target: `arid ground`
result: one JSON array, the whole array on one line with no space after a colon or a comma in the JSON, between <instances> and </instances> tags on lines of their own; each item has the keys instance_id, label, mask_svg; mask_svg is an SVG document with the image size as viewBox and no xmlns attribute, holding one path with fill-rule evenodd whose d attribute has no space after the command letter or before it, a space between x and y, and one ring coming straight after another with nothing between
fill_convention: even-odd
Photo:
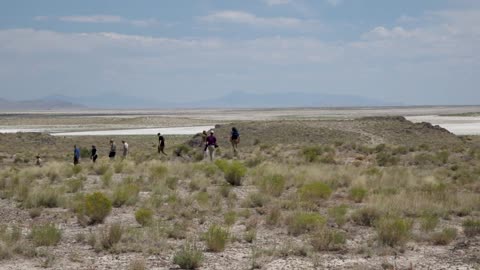
<instances>
[{"instance_id":1,"label":"arid ground","mask_svg":"<svg viewBox=\"0 0 480 270\"><path fill-rule=\"evenodd\" d=\"M167 156L157 154L157 138L153 136L106 136L58 137L43 133L0 134L0 269L179 269L183 268L218 269L480 269L480 136L457 136L442 128L426 123L413 123L400 116L406 113L345 113L331 109L332 114L275 111L273 118L270 111L253 113L203 111L197 115L191 112L168 115L99 115L67 114L9 115L0 117L0 126L79 126L81 131L97 127L104 129L216 125L215 132L219 145L214 162L205 159L200 136L166 136ZM112 162L107 156L109 138L116 140L118 149L123 138L130 144L130 155L124 160L119 156ZM421 109L424 114L460 114L480 111L475 106L458 109ZM233 153L228 137L232 126L238 127L241 135L238 154ZM78 166L73 165L73 144L81 146L82 158ZM99 148L99 160L93 165L87 152L93 144ZM37 153L42 157L42 167L34 165Z\"/></svg>"}]
</instances>

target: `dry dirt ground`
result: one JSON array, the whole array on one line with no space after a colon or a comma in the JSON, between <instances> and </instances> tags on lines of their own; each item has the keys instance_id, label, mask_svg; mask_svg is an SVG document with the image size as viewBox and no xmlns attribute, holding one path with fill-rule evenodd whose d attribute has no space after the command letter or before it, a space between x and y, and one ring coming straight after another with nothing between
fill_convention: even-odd
<instances>
[{"instance_id":1,"label":"dry dirt ground","mask_svg":"<svg viewBox=\"0 0 480 270\"><path fill-rule=\"evenodd\" d=\"M217 159L241 161L248 170L241 186L228 187L221 170L209 162L201 159L199 137L167 137L167 158L156 154L156 138L147 136L126 137L132 152L128 161L112 163L105 160L93 167L87 158L82 160L80 173L71 174L72 144L83 146L98 145L102 159L107 153L108 143L106 137L72 137L58 138L43 134L0 134L1 178L0 223L9 228L18 226L22 232L20 252L14 250L0 260L0 269L180 269L173 262L174 254L187 242L194 241L205 257L199 269L480 269L480 235L466 236L462 225L467 219L480 219L480 137L458 137L443 129L426 124L413 124L400 117L371 117L353 120L298 120L221 122L214 130L220 145ZM103 223L92 225L82 224L72 205L77 195L101 191L112 199L117 188L132 180L140 189L133 203L114 207ZM358 210L375 206L384 216L397 215L413 222L407 242L391 246L379 243L377 227L358 225L353 217ZM315 250L311 243L313 231L294 236L288 229L288 218L299 211L320 214L327 218L325 227L345 234L345 241L340 247L329 250ZM34 225L54 223L63 235L56 246L34 246L29 236ZM215 223L227 229L231 237L224 251L210 253L202 236ZM332 187L332 195L315 202L305 202L297 197L302 186L312 181L323 181ZM38 191L50 188L61 191L59 203L52 207L39 206L29 207L26 202ZM122 238L113 248L98 247L99 235L112 224L121 224L124 230ZM272 173L282 175L286 182L280 196L274 196L263 190L259 182ZM443 245L432 244L431 236L445 228L453 228L458 232L452 241ZM154 209L154 223L143 228L135 219L135 211L142 207ZM240 155L234 156L229 146L228 138L231 126L236 126L241 132ZM429 232L420 229L426 209L438 213L438 225ZM351 200L350 190L359 185L367 190L367 196L359 202ZM344 205L348 208L342 223L329 214L331 209ZM82 187L76 192L65 192L66 183L73 179L81 179ZM314 160L305 161L305 150L327 147L334 150L322 150ZM281 208L280 220L272 225L266 224L274 208ZM97 172L103 163L113 172L111 182L106 185L105 174ZM35 169L32 155L38 152L44 157L44 167ZM230 226L225 223L225 214L230 211L236 212L236 219ZM263 202L252 206L252 194L261 194ZM152 168L166 168L165 175L154 176ZM253 241L246 240L246 234L253 231L257 234ZM175 188L166 187L171 179L175 179ZM89 240L93 236L98 237L96 246ZM431 196L434 192L441 192L442 198ZM32 214L32 209L41 209L39 214ZM442 159L443 152L449 152L446 160ZM51 175L58 168L58 177ZM114 137L117 142L126 138Z\"/></svg>"}]
</instances>

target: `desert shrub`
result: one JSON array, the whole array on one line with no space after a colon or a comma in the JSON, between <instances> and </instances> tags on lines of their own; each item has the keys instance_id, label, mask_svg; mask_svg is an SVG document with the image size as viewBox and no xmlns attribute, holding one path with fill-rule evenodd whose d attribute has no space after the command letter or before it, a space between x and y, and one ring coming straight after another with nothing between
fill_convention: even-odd
<instances>
[{"instance_id":1,"label":"desert shrub","mask_svg":"<svg viewBox=\"0 0 480 270\"><path fill-rule=\"evenodd\" d=\"M268 202L268 198L265 194L258 192L254 192L256 193L250 193L247 198L245 202L246 206L249 207L263 207Z\"/></svg>"},{"instance_id":2,"label":"desert shrub","mask_svg":"<svg viewBox=\"0 0 480 270\"><path fill-rule=\"evenodd\" d=\"M26 207L29 208L35 208L39 207L54 208L59 206L62 200L60 190L48 187L46 188L38 189L33 191L29 193L26 203Z\"/></svg>"},{"instance_id":3,"label":"desert shrub","mask_svg":"<svg viewBox=\"0 0 480 270\"><path fill-rule=\"evenodd\" d=\"M115 188L112 198L112 203L114 207L120 207L125 204L128 205L134 205L138 199L139 188L137 185L133 184L123 184Z\"/></svg>"},{"instance_id":4,"label":"desert shrub","mask_svg":"<svg viewBox=\"0 0 480 270\"><path fill-rule=\"evenodd\" d=\"M381 214L380 211L375 208L371 207L365 207L367 208L362 208L357 210L353 213L351 217L354 222L359 225L363 226L367 226L372 227L375 223L379 218Z\"/></svg>"},{"instance_id":5,"label":"desert shrub","mask_svg":"<svg viewBox=\"0 0 480 270\"><path fill-rule=\"evenodd\" d=\"M179 179L177 176L170 176L166 178L165 182L167 187L172 190L175 190L177 187Z\"/></svg>"},{"instance_id":6,"label":"desert shrub","mask_svg":"<svg viewBox=\"0 0 480 270\"><path fill-rule=\"evenodd\" d=\"M203 207L207 207L209 203L210 199L208 192L205 192L201 191L203 192L198 192L195 196L195 198L199 205Z\"/></svg>"},{"instance_id":7,"label":"desert shrub","mask_svg":"<svg viewBox=\"0 0 480 270\"><path fill-rule=\"evenodd\" d=\"M464 232L467 237L473 237L480 234L480 220L468 219L462 223L462 224Z\"/></svg>"},{"instance_id":8,"label":"desert shrub","mask_svg":"<svg viewBox=\"0 0 480 270\"><path fill-rule=\"evenodd\" d=\"M346 222L346 216L348 208L346 205L341 205L329 209L328 212L329 215L335 222L337 224L340 226L343 226Z\"/></svg>"},{"instance_id":9,"label":"desert shrub","mask_svg":"<svg viewBox=\"0 0 480 270\"><path fill-rule=\"evenodd\" d=\"M410 220L394 217L383 217L378 220L375 225L377 231L378 239L383 245L394 247L395 246L404 244L409 240L412 224Z\"/></svg>"},{"instance_id":10,"label":"desert shrub","mask_svg":"<svg viewBox=\"0 0 480 270\"><path fill-rule=\"evenodd\" d=\"M245 165L250 168L252 168L256 167L261 164L264 160L265 159L260 156L256 156L253 158L248 159L245 161Z\"/></svg>"},{"instance_id":11,"label":"desert shrub","mask_svg":"<svg viewBox=\"0 0 480 270\"><path fill-rule=\"evenodd\" d=\"M79 174L82 170L83 169L81 165L75 165L77 166L73 166L72 169L72 173L75 175Z\"/></svg>"},{"instance_id":12,"label":"desert shrub","mask_svg":"<svg viewBox=\"0 0 480 270\"><path fill-rule=\"evenodd\" d=\"M66 186L66 192L70 193L74 193L82 189L84 180L80 178L73 178L75 179L70 179L65 182Z\"/></svg>"},{"instance_id":13,"label":"desert shrub","mask_svg":"<svg viewBox=\"0 0 480 270\"><path fill-rule=\"evenodd\" d=\"M332 189L326 184L322 182L314 182L308 183L302 186L298 191L300 198L305 201L316 201L320 200L327 199L331 196L332 192Z\"/></svg>"},{"instance_id":14,"label":"desert shrub","mask_svg":"<svg viewBox=\"0 0 480 270\"><path fill-rule=\"evenodd\" d=\"M94 170L97 175L104 175L110 168L110 163L108 161L104 160L101 160L94 165Z\"/></svg>"},{"instance_id":15,"label":"desert shrub","mask_svg":"<svg viewBox=\"0 0 480 270\"><path fill-rule=\"evenodd\" d=\"M182 239L186 238L185 233L188 229L188 227L186 223L184 222L175 222L172 226L167 229L167 234L168 238L177 239Z\"/></svg>"},{"instance_id":16,"label":"desert shrub","mask_svg":"<svg viewBox=\"0 0 480 270\"><path fill-rule=\"evenodd\" d=\"M90 150L88 148L84 147L80 147L80 157L83 158L89 158L90 156Z\"/></svg>"},{"instance_id":17,"label":"desert shrub","mask_svg":"<svg viewBox=\"0 0 480 270\"><path fill-rule=\"evenodd\" d=\"M346 241L345 234L339 231L334 230L327 228L322 228L315 233L311 238L311 243L313 247L316 251L330 251L337 250L341 249L344 245Z\"/></svg>"},{"instance_id":18,"label":"desert shrub","mask_svg":"<svg viewBox=\"0 0 480 270\"><path fill-rule=\"evenodd\" d=\"M52 224L48 224L46 225L42 225L34 226L32 229L30 236L35 246L53 246L57 244L60 240L61 238L61 231Z\"/></svg>"},{"instance_id":19,"label":"desert shrub","mask_svg":"<svg viewBox=\"0 0 480 270\"><path fill-rule=\"evenodd\" d=\"M433 231L435 229L439 222L439 216L431 213L426 213L422 215L420 219L420 227L422 231L427 232Z\"/></svg>"},{"instance_id":20,"label":"desert shrub","mask_svg":"<svg viewBox=\"0 0 480 270\"><path fill-rule=\"evenodd\" d=\"M324 149L322 147L318 146L311 146L309 147L305 147L302 151L302 153L304 157L307 162L313 162L317 160L319 158L317 157L321 155L324 153Z\"/></svg>"},{"instance_id":21,"label":"desert shrub","mask_svg":"<svg viewBox=\"0 0 480 270\"><path fill-rule=\"evenodd\" d=\"M359 203L363 201L367 194L367 190L361 187L352 187L349 192L349 195L352 200L357 203Z\"/></svg>"},{"instance_id":22,"label":"desert shrub","mask_svg":"<svg viewBox=\"0 0 480 270\"><path fill-rule=\"evenodd\" d=\"M440 164L444 164L448 163L448 161L450 154L448 151L444 150L436 153L436 158Z\"/></svg>"},{"instance_id":23,"label":"desert shrub","mask_svg":"<svg viewBox=\"0 0 480 270\"><path fill-rule=\"evenodd\" d=\"M90 223L94 224L97 223L102 223L106 217L111 212L112 206L111 202L102 192L96 192L85 196L85 203L84 207L85 215L90 218Z\"/></svg>"},{"instance_id":24,"label":"desert shrub","mask_svg":"<svg viewBox=\"0 0 480 270\"><path fill-rule=\"evenodd\" d=\"M457 230L454 228L446 228L440 232L434 233L431 238L432 242L436 245L447 245L451 243L457 236Z\"/></svg>"},{"instance_id":25,"label":"desert shrub","mask_svg":"<svg viewBox=\"0 0 480 270\"><path fill-rule=\"evenodd\" d=\"M243 237L246 242L251 243L256 239L256 231L255 229L251 229L246 231Z\"/></svg>"},{"instance_id":26,"label":"desert shrub","mask_svg":"<svg viewBox=\"0 0 480 270\"><path fill-rule=\"evenodd\" d=\"M377 153L376 158L377 164L380 166L393 166L398 164L399 160L398 158L394 156L390 153L384 152L379 152L381 153Z\"/></svg>"},{"instance_id":27,"label":"desert shrub","mask_svg":"<svg viewBox=\"0 0 480 270\"><path fill-rule=\"evenodd\" d=\"M113 171L109 169L101 176L101 180L104 187L110 187L112 180L113 175Z\"/></svg>"},{"instance_id":28,"label":"desert shrub","mask_svg":"<svg viewBox=\"0 0 480 270\"><path fill-rule=\"evenodd\" d=\"M278 207L271 207L273 208L269 209L265 218L266 220L266 224L269 226L274 226L278 224L281 218L281 209Z\"/></svg>"},{"instance_id":29,"label":"desert shrub","mask_svg":"<svg viewBox=\"0 0 480 270\"><path fill-rule=\"evenodd\" d=\"M202 253L194 244L186 243L186 244L182 246L182 248L175 253L173 259L174 264L178 265L181 269L196 269L200 267L204 257Z\"/></svg>"},{"instance_id":30,"label":"desert shrub","mask_svg":"<svg viewBox=\"0 0 480 270\"><path fill-rule=\"evenodd\" d=\"M153 212L151 209L143 208L139 208L135 213L135 218L138 223L143 226L146 226L152 223L153 217Z\"/></svg>"},{"instance_id":31,"label":"desert shrub","mask_svg":"<svg viewBox=\"0 0 480 270\"><path fill-rule=\"evenodd\" d=\"M32 208L30 209L29 210L29 216L33 219L40 216L42 212L42 208Z\"/></svg>"},{"instance_id":32,"label":"desert shrub","mask_svg":"<svg viewBox=\"0 0 480 270\"><path fill-rule=\"evenodd\" d=\"M159 180L163 178L167 174L168 170L164 165L158 164L153 164L149 169L149 175L151 179L155 180Z\"/></svg>"},{"instance_id":33,"label":"desert shrub","mask_svg":"<svg viewBox=\"0 0 480 270\"><path fill-rule=\"evenodd\" d=\"M227 163L227 166L221 165L224 166L222 170L224 173L225 180L232 185L236 186L240 186L242 184L242 180L245 175L247 171L247 169L241 162L235 161L230 162L232 163Z\"/></svg>"},{"instance_id":34,"label":"desert shrub","mask_svg":"<svg viewBox=\"0 0 480 270\"><path fill-rule=\"evenodd\" d=\"M324 217L319 214L315 213L299 212L294 214L287 218L286 222L288 233L297 236L307 232L312 231L319 228L324 225L326 221Z\"/></svg>"},{"instance_id":35,"label":"desert shrub","mask_svg":"<svg viewBox=\"0 0 480 270\"><path fill-rule=\"evenodd\" d=\"M212 225L209 229L205 234L204 238L206 242L207 249L210 251L216 252L220 252L224 250L227 242L229 238L229 232L217 225Z\"/></svg>"},{"instance_id":36,"label":"desert shrub","mask_svg":"<svg viewBox=\"0 0 480 270\"><path fill-rule=\"evenodd\" d=\"M235 224L237 216L237 213L234 211L230 211L224 214L224 221L227 226L231 226Z\"/></svg>"},{"instance_id":37,"label":"desert shrub","mask_svg":"<svg viewBox=\"0 0 480 270\"><path fill-rule=\"evenodd\" d=\"M103 248L108 250L115 246L121 240L124 230L120 223L115 223L111 225L102 229L100 236L100 242Z\"/></svg>"},{"instance_id":38,"label":"desert shrub","mask_svg":"<svg viewBox=\"0 0 480 270\"><path fill-rule=\"evenodd\" d=\"M115 173L122 173L124 168L125 163L124 162L123 160L119 161L118 161L113 164L113 168Z\"/></svg>"},{"instance_id":39,"label":"desert shrub","mask_svg":"<svg viewBox=\"0 0 480 270\"><path fill-rule=\"evenodd\" d=\"M278 197L283 193L285 186L286 181L284 176L279 174L274 174L272 175L268 175L263 177L260 182L259 184L261 191L273 196Z\"/></svg>"},{"instance_id":40,"label":"desert shrub","mask_svg":"<svg viewBox=\"0 0 480 270\"><path fill-rule=\"evenodd\" d=\"M145 260L143 259L136 259L132 261L131 261L129 265L128 270L144 270L148 269L146 267Z\"/></svg>"},{"instance_id":41,"label":"desert shrub","mask_svg":"<svg viewBox=\"0 0 480 270\"><path fill-rule=\"evenodd\" d=\"M436 159L433 155L426 153L421 153L414 156L413 165L424 166L434 164L436 164Z\"/></svg>"},{"instance_id":42,"label":"desert shrub","mask_svg":"<svg viewBox=\"0 0 480 270\"><path fill-rule=\"evenodd\" d=\"M197 164L195 165L195 169L199 170L205 174L205 176L210 177L214 176L217 173L218 169L216 165L210 163L206 163L204 164ZM202 155L202 160L203 158L203 153Z\"/></svg>"},{"instance_id":43,"label":"desert shrub","mask_svg":"<svg viewBox=\"0 0 480 270\"><path fill-rule=\"evenodd\" d=\"M409 149L407 147L403 146L399 146L397 147L392 150L392 154L397 155L406 155L409 151Z\"/></svg>"}]
</instances>

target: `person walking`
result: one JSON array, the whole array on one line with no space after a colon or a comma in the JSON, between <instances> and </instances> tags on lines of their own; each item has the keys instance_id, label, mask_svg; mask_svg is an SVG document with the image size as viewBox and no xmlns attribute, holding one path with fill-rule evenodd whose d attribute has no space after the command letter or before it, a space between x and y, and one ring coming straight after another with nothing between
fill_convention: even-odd
<instances>
[{"instance_id":1,"label":"person walking","mask_svg":"<svg viewBox=\"0 0 480 270\"><path fill-rule=\"evenodd\" d=\"M237 151L238 145L240 141L240 135L237 128L236 127L232 127L231 133L230 140L231 143L233 148L234 154L235 156L237 153Z\"/></svg>"},{"instance_id":2,"label":"person walking","mask_svg":"<svg viewBox=\"0 0 480 270\"><path fill-rule=\"evenodd\" d=\"M110 147L109 158L112 160L114 160L116 155L116 145L114 141L112 140L110 140Z\"/></svg>"},{"instance_id":3,"label":"person walking","mask_svg":"<svg viewBox=\"0 0 480 270\"><path fill-rule=\"evenodd\" d=\"M214 157L214 153L216 148L218 147L216 138L214 135L214 130L210 131L210 135L207 137L206 142L205 150L208 150L209 158L210 156L210 161L213 161Z\"/></svg>"},{"instance_id":4,"label":"person walking","mask_svg":"<svg viewBox=\"0 0 480 270\"><path fill-rule=\"evenodd\" d=\"M204 129L201 135L202 141L200 146L203 150L203 158L206 159L207 155L207 148L206 143L208 135L206 131Z\"/></svg>"},{"instance_id":5,"label":"person walking","mask_svg":"<svg viewBox=\"0 0 480 270\"><path fill-rule=\"evenodd\" d=\"M165 145L165 138L160 134L162 133L158 133L157 135L159 140L158 151L159 155L161 153L166 156L167 155L164 151Z\"/></svg>"},{"instance_id":6,"label":"person walking","mask_svg":"<svg viewBox=\"0 0 480 270\"><path fill-rule=\"evenodd\" d=\"M129 146L127 142L123 140L122 139L123 151L123 159L127 158L127 157L129 150Z\"/></svg>"},{"instance_id":7,"label":"person walking","mask_svg":"<svg viewBox=\"0 0 480 270\"><path fill-rule=\"evenodd\" d=\"M95 163L98 157L97 152L96 146L94 145L92 145L91 154L90 158L93 162L94 163Z\"/></svg>"},{"instance_id":8,"label":"person walking","mask_svg":"<svg viewBox=\"0 0 480 270\"><path fill-rule=\"evenodd\" d=\"M42 161L39 154L38 156L37 154L36 159L36 164L35 162L36 166L41 167L42 167Z\"/></svg>"},{"instance_id":9,"label":"person walking","mask_svg":"<svg viewBox=\"0 0 480 270\"><path fill-rule=\"evenodd\" d=\"M74 165L75 165L79 164L80 156L80 149L76 146L78 145L74 145Z\"/></svg>"}]
</instances>

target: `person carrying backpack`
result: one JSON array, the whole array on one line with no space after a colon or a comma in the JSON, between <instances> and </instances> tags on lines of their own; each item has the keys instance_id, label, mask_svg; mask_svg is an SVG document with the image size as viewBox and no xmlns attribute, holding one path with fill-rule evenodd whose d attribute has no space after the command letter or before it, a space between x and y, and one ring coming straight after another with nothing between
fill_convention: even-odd
<instances>
[{"instance_id":1,"label":"person carrying backpack","mask_svg":"<svg viewBox=\"0 0 480 270\"><path fill-rule=\"evenodd\" d=\"M238 145L240 141L240 135L238 129L236 127L232 127L231 133L230 140L231 143L233 148L234 154L237 154L237 151Z\"/></svg>"}]
</instances>

